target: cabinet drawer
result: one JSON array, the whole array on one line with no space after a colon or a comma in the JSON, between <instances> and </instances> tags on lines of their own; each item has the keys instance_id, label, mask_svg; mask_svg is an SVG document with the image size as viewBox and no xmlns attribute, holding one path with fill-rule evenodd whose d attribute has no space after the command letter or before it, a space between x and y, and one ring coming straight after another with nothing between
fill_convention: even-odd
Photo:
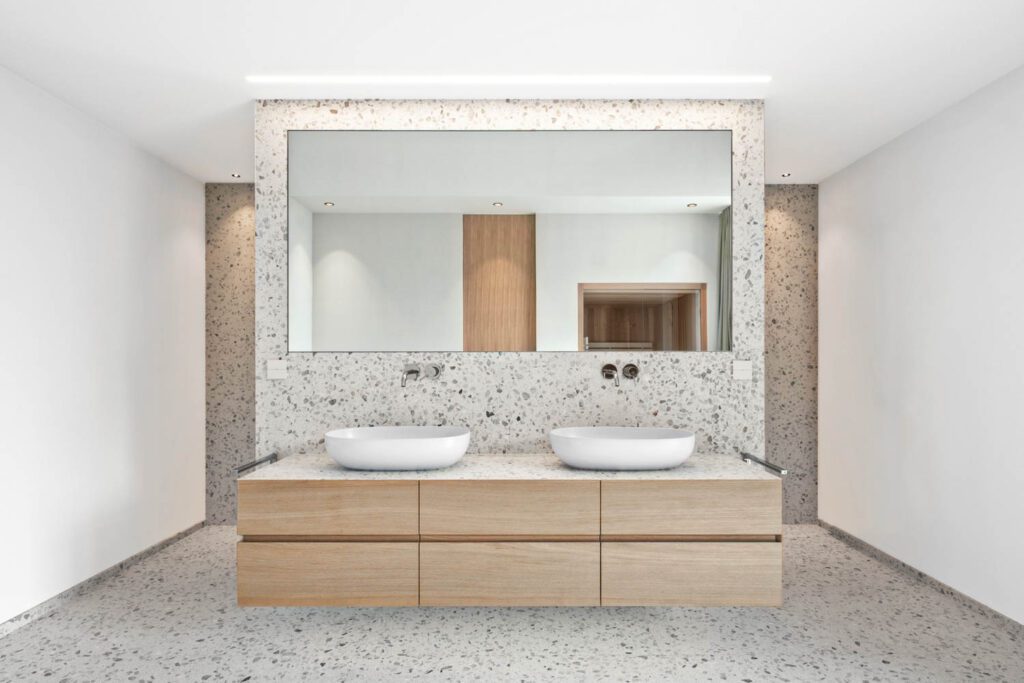
<instances>
[{"instance_id":1,"label":"cabinet drawer","mask_svg":"<svg viewBox=\"0 0 1024 683\"><path fill-rule=\"evenodd\" d=\"M405 606L418 604L418 544L414 542L393 543L355 542L348 543L322 542L243 542L237 544L237 603L242 606Z\"/></svg>"},{"instance_id":2,"label":"cabinet drawer","mask_svg":"<svg viewBox=\"0 0 1024 683\"><path fill-rule=\"evenodd\" d=\"M244 536L369 536L416 540L418 532L418 481L243 480L238 482L238 533Z\"/></svg>"},{"instance_id":3,"label":"cabinet drawer","mask_svg":"<svg viewBox=\"0 0 1024 683\"><path fill-rule=\"evenodd\" d=\"M700 542L688 543L666 542L604 542L602 546L602 605L625 606L780 606L782 602L782 542Z\"/></svg>"},{"instance_id":4,"label":"cabinet drawer","mask_svg":"<svg viewBox=\"0 0 1024 683\"><path fill-rule=\"evenodd\" d=\"M508 542L466 543L424 542L420 548L420 604L434 606L573 606L598 605L600 596L600 550L597 542Z\"/></svg>"},{"instance_id":5,"label":"cabinet drawer","mask_svg":"<svg viewBox=\"0 0 1024 683\"><path fill-rule=\"evenodd\" d=\"M555 540L559 537L590 538L596 541L600 530L600 481L422 481L420 492L420 530L424 539L444 537L475 536L483 540L498 540L523 537Z\"/></svg>"},{"instance_id":6,"label":"cabinet drawer","mask_svg":"<svg viewBox=\"0 0 1024 683\"><path fill-rule=\"evenodd\" d=\"M602 520L601 529L602 537L629 536L635 537L705 535L778 535L782 533L781 511L782 503L781 482L777 480L693 480L689 481L603 481L601 490Z\"/></svg>"}]
</instances>

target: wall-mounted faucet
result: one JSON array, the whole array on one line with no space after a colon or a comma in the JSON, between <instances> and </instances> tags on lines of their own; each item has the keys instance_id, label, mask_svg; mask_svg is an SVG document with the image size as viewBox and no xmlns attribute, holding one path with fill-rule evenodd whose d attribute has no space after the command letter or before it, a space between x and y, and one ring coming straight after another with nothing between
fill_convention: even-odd
<instances>
[{"instance_id":1,"label":"wall-mounted faucet","mask_svg":"<svg viewBox=\"0 0 1024 683\"><path fill-rule=\"evenodd\" d=\"M614 379L615 386L618 387L620 383L618 369L616 365L608 363L604 365L601 370L601 373L604 379Z\"/></svg>"},{"instance_id":2,"label":"wall-mounted faucet","mask_svg":"<svg viewBox=\"0 0 1024 683\"><path fill-rule=\"evenodd\" d=\"M439 378L443 371L443 366L435 363L430 363L422 366L415 364L409 364L405 365L401 378L401 387L406 387L407 381L410 377L416 382L422 377L429 379L434 379Z\"/></svg>"},{"instance_id":3,"label":"wall-mounted faucet","mask_svg":"<svg viewBox=\"0 0 1024 683\"><path fill-rule=\"evenodd\" d=\"M619 372L617 366L609 363L604 365L601 369L601 374L604 379L613 379L616 387L620 386ZM623 378L631 380L636 380L639 374L639 368L635 363L630 363L623 366L621 373Z\"/></svg>"},{"instance_id":4,"label":"wall-mounted faucet","mask_svg":"<svg viewBox=\"0 0 1024 683\"><path fill-rule=\"evenodd\" d=\"M419 366L414 364L407 364L404 368L401 378L401 387L406 387L407 381L410 377L417 382L421 374L421 370Z\"/></svg>"}]
</instances>

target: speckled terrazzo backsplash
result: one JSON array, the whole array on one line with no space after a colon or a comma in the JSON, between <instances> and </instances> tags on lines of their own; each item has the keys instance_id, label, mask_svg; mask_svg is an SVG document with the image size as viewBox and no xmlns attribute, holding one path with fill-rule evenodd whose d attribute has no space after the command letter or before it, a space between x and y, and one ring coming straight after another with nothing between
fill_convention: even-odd
<instances>
[{"instance_id":1,"label":"speckled terrazzo backsplash","mask_svg":"<svg viewBox=\"0 0 1024 683\"><path fill-rule=\"evenodd\" d=\"M233 523L235 518L235 466L252 459L254 445L254 264L254 187L250 184L207 184L206 189L206 503L207 521L211 523Z\"/></svg>"},{"instance_id":2,"label":"speckled terrazzo backsplash","mask_svg":"<svg viewBox=\"0 0 1024 683\"><path fill-rule=\"evenodd\" d=\"M817 293L818 189L816 185L771 185L766 187L765 269L766 273L766 443L771 459L790 470L784 481L784 522L789 523L814 523L817 519Z\"/></svg>"},{"instance_id":3,"label":"speckled terrazzo backsplash","mask_svg":"<svg viewBox=\"0 0 1024 683\"><path fill-rule=\"evenodd\" d=\"M256 102L256 456L322 448L323 431L340 426L411 423L465 425L473 430L472 452L549 451L546 434L552 426L599 424L681 426L698 431L698 450L762 452L764 443L764 211L763 104L758 101L273 101ZM733 131L734 268L734 353L358 353L287 354L287 131L337 129L658 129L728 129ZM398 375L405 362L441 361L446 367L442 381L421 381L401 390ZM598 377L601 364L637 361L642 371L639 383L624 382L618 390ZM739 382L730 378L733 358L748 359L754 362L754 382ZM283 381L265 379L266 360L287 357L291 376Z\"/></svg>"}]
</instances>

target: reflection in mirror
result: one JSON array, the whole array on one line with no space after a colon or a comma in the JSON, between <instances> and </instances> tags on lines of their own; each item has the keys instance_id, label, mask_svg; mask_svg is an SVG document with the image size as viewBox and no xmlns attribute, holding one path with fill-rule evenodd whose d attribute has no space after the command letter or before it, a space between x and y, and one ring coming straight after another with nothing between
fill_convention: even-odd
<instances>
[{"instance_id":1,"label":"reflection in mirror","mask_svg":"<svg viewBox=\"0 0 1024 683\"><path fill-rule=\"evenodd\" d=\"M290 131L288 225L289 264L288 331L289 351L568 351L589 350L688 351L730 350L731 338L731 131Z\"/></svg>"},{"instance_id":2,"label":"reflection in mirror","mask_svg":"<svg viewBox=\"0 0 1024 683\"><path fill-rule=\"evenodd\" d=\"M579 309L584 318L580 330L579 350L707 351L707 283L670 283L648 284L626 283L580 283L579 288Z\"/></svg>"}]
</instances>

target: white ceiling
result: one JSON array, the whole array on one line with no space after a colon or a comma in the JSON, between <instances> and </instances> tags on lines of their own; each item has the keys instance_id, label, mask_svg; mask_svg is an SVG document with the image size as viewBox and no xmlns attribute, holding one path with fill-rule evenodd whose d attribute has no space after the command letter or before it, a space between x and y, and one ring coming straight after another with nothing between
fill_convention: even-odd
<instances>
[{"instance_id":1,"label":"white ceiling","mask_svg":"<svg viewBox=\"0 0 1024 683\"><path fill-rule=\"evenodd\" d=\"M767 112L767 172L769 182L817 182L961 98L1024 63L1024 0L740 0L722 1L520 0L513 2L382 0L172 0L160 3L131 0L0 0L0 63L124 133L161 158L203 181L231 181L231 171L253 178L252 100L262 98L347 97L765 97ZM373 87L253 85L243 80L247 74L768 74L774 79L767 85L629 87L624 85Z\"/></svg>"},{"instance_id":2,"label":"white ceiling","mask_svg":"<svg viewBox=\"0 0 1024 683\"><path fill-rule=\"evenodd\" d=\"M659 131L496 131L478 132L360 131L293 131L288 138L289 195L317 213L720 213L731 201L731 134L727 131Z\"/></svg>"}]
</instances>

